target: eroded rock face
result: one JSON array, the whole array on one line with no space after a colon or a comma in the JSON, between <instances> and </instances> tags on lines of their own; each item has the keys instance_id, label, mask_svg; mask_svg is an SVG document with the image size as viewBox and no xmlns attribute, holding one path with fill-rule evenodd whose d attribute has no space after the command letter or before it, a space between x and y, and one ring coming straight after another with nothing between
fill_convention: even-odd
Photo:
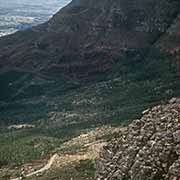
<instances>
[{"instance_id":1,"label":"eroded rock face","mask_svg":"<svg viewBox=\"0 0 180 180\"><path fill-rule=\"evenodd\" d=\"M97 180L164 180L176 180L180 178L180 111L180 104L178 99L171 101L171 103L167 105L157 106L145 112L145 113L141 119L133 121L128 127L127 131L123 134L121 139L115 140L105 147L103 151L97 164Z\"/></svg>"}]
</instances>

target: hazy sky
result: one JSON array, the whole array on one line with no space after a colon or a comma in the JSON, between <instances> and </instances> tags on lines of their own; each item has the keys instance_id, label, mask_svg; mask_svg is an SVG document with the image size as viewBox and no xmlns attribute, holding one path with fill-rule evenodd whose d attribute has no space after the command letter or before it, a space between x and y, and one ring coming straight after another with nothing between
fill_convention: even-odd
<instances>
[{"instance_id":1,"label":"hazy sky","mask_svg":"<svg viewBox=\"0 0 180 180\"><path fill-rule=\"evenodd\" d=\"M55 8L60 8L65 5L72 0L0 0L0 7L20 7L25 5L34 6L41 6L45 7L45 6L50 9L51 7L53 8L57 7Z\"/></svg>"},{"instance_id":2,"label":"hazy sky","mask_svg":"<svg viewBox=\"0 0 180 180\"><path fill-rule=\"evenodd\" d=\"M1 36L13 33L21 29L28 28L35 25L40 24L46 21L54 14L60 9L70 2L72 0L0 0L0 36Z\"/></svg>"},{"instance_id":3,"label":"hazy sky","mask_svg":"<svg viewBox=\"0 0 180 180\"><path fill-rule=\"evenodd\" d=\"M50 4L56 4L60 3L58 4L63 3L61 4L68 2L66 1L71 1L69 0L0 0L0 5L4 5L8 6L6 5L10 6L12 4L24 4L35 5Z\"/></svg>"}]
</instances>

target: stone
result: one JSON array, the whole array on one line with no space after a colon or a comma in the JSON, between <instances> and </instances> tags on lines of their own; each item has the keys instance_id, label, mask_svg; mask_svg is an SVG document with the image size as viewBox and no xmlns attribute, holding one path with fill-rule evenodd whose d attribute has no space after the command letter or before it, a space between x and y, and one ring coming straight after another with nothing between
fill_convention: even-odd
<instances>
[{"instance_id":1,"label":"stone","mask_svg":"<svg viewBox=\"0 0 180 180\"><path fill-rule=\"evenodd\" d=\"M173 98L169 100L169 103L172 104L176 102L177 98Z\"/></svg>"},{"instance_id":2,"label":"stone","mask_svg":"<svg viewBox=\"0 0 180 180\"><path fill-rule=\"evenodd\" d=\"M178 143L180 142L180 130L177 131L173 133L174 140L177 144Z\"/></svg>"},{"instance_id":3,"label":"stone","mask_svg":"<svg viewBox=\"0 0 180 180\"><path fill-rule=\"evenodd\" d=\"M103 180L105 179L110 180L125 180L123 179L132 180L176 180L180 179L180 128L180 121L176 121L180 118L180 103L176 103L178 98L174 98L169 101L169 104L165 105L161 105L154 107L146 112L140 120L136 120L131 123L127 128L126 135L122 142L122 138L111 141L106 147L101 154L103 155L102 160L106 159L111 162L111 166L108 165L109 162L103 163L101 159L97 160L97 164L101 164L101 166L97 166L96 179ZM111 149L111 159L109 159L108 154L108 149ZM101 171L103 171L103 175L102 177ZM123 138L123 131L121 136Z\"/></svg>"}]
</instances>

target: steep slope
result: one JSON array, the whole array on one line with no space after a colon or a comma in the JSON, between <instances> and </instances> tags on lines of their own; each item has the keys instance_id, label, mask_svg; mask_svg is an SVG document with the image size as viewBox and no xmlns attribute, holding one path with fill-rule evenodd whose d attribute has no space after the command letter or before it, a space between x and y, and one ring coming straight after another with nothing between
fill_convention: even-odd
<instances>
[{"instance_id":1,"label":"steep slope","mask_svg":"<svg viewBox=\"0 0 180 180\"><path fill-rule=\"evenodd\" d=\"M122 114L127 114L127 108L134 109L133 117L144 108L161 100L179 94L179 70L176 65L179 63L179 44L178 40L179 34L179 20L178 16L180 9L180 2L177 0L138 0L134 1L126 0L99 0L98 2L94 0L73 0L69 5L58 12L50 21L37 27L8 36L0 39L0 78L1 90L0 92L1 122L12 123L12 116L14 122L46 119L54 113L55 121L79 122L93 119L99 121L103 120L108 121L113 120L118 117L118 119L129 119L129 117L122 117ZM71 116L75 115L76 118L66 119L65 113ZM77 98L78 97L79 104L73 103ZM87 98L91 98L86 102L83 100ZM137 109L133 108L137 105ZM105 114L109 114L107 118ZM95 96L92 101L92 96Z\"/></svg>"},{"instance_id":2,"label":"steep slope","mask_svg":"<svg viewBox=\"0 0 180 180\"><path fill-rule=\"evenodd\" d=\"M127 131L121 134L121 138L113 141L106 146L100 156L97 167L98 170L97 175L97 180L105 179L110 180L126 180L124 179L133 180L172 180L180 178L179 170L180 166L180 156L179 152L180 148L179 144L180 140L180 99L172 99L168 105L160 105L148 110L144 111L143 117L139 120L135 120L128 126Z\"/></svg>"},{"instance_id":3,"label":"steep slope","mask_svg":"<svg viewBox=\"0 0 180 180\"><path fill-rule=\"evenodd\" d=\"M88 129L73 138L58 146L54 151L38 160L27 163L22 165L17 168L9 168L5 167L0 169L0 179L20 180L23 176L27 180L51 180L55 179L68 180L72 179L77 180L94 180L95 170L95 160L98 156L100 151L105 144L107 144L107 140L111 139L116 136L121 132L123 128L112 127L108 126L104 126L99 128ZM2 161L2 156L1 159Z\"/></svg>"},{"instance_id":4,"label":"steep slope","mask_svg":"<svg viewBox=\"0 0 180 180\"><path fill-rule=\"evenodd\" d=\"M177 1L164 0L158 1L148 0L144 1L140 0L133 2L121 0L122 1L111 1L101 0L97 2L93 0L89 1L85 0L78 1L74 0L72 3L55 15L50 21L43 25L28 31L22 32L2 39L0 44L1 46L1 60L2 66L5 61L14 67L27 69L44 73L54 73L65 74L72 78L73 78L73 73L75 77L83 77L88 76L89 80L95 71L102 72L109 69L110 62L119 57L124 51L141 50L150 47L156 42L161 34L165 32L179 12L179 2Z\"/></svg>"}]
</instances>

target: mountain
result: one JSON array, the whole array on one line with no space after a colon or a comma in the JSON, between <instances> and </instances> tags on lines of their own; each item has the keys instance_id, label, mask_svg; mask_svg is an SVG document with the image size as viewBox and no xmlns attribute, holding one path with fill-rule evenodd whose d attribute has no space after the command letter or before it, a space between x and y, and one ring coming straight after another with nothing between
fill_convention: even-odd
<instances>
[{"instance_id":1,"label":"mountain","mask_svg":"<svg viewBox=\"0 0 180 180\"><path fill-rule=\"evenodd\" d=\"M37 120L48 117L55 112L54 121L71 122L73 118L63 118L66 111L70 116L75 116L75 121L81 122L82 120L91 119L99 121L106 120L109 122L115 119L129 119L121 116L129 113L128 108L133 109L132 111L141 111L144 105L153 104L163 99L179 94L179 61L178 57L179 49L179 1L174 1L162 0L157 2L148 0L144 1L138 0L133 3L129 1L107 1L103 0L99 1L78 1L74 0L66 7L61 10L51 19L46 23L41 25L6 37L2 37L0 41L0 82L2 86L0 96L2 110L1 122L8 122L12 123L12 115L14 121ZM10 114L10 119L6 116Z\"/></svg>"},{"instance_id":2,"label":"mountain","mask_svg":"<svg viewBox=\"0 0 180 180\"><path fill-rule=\"evenodd\" d=\"M11 108L10 112L16 113L23 110L31 111L27 113L35 116L36 121L40 117L37 116L38 112L43 113L42 117L48 114L47 111L56 111L61 114L64 110L71 114L78 114L76 118L81 120L80 106L69 102L63 102L63 106L69 103L68 107L62 108L61 102L67 100L65 94L83 94L87 88L90 88L89 96L96 96L98 102L98 106L102 106L99 112L105 109L112 114L117 111L116 117L104 117L101 115L100 120L104 119L111 120L126 113L128 107L133 109L133 105L155 103L160 100L179 93L179 61L178 57L179 49L179 1L174 1L162 0L157 2L152 0L143 1L139 0L133 3L128 1L107 1L103 0L99 1L78 1L74 0L69 5L53 16L48 22L41 25L6 37L2 37L0 41L0 82L2 86L0 96L3 112ZM92 108L85 108L83 115L92 116L96 119L96 110L97 102L91 102ZM95 85L100 90L99 94L91 88ZM100 89L103 83L109 87ZM76 102L81 104L83 98ZM6 115L10 113L6 113L4 119L8 119ZM73 95L70 101L75 100ZM25 119L20 116L21 122ZM34 109L36 104L39 108ZM62 115L57 119L62 119ZM27 119L31 120L32 116ZM55 101L59 98L59 102ZM89 101L93 101L91 97ZM88 105L89 102L83 104Z\"/></svg>"},{"instance_id":3,"label":"mountain","mask_svg":"<svg viewBox=\"0 0 180 180\"><path fill-rule=\"evenodd\" d=\"M180 128L179 130L180 104L180 99L173 98L168 105L159 105L148 110L144 111L143 116L141 119L133 121L121 134L121 138L114 140L107 145L101 153L101 156L98 162L98 166L97 179L101 180L108 179L106 180L115 179L122 180L126 179L131 180L146 180L144 179L153 180L167 180L178 179L180 178L179 171L180 163L179 156Z\"/></svg>"},{"instance_id":4,"label":"mountain","mask_svg":"<svg viewBox=\"0 0 180 180\"><path fill-rule=\"evenodd\" d=\"M180 90L179 71L179 28L180 18L179 20L180 3L176 0L162 0L158 1L152 0L137 0L133 2L125 0L117 1L102 0L98 1L92 0L73 0L69 5L62 9L47 22L39 26L4 37L0 38L0 77L1 89L0 96L2 117L1 115L1 122L12 123L12 115L14 122L25 121L37 121L41 119L46 119L52 116L53 122L66 123L87 121L108 122L124 120L136 117L146 107L157 103L170 97L179 95ZM130 114L128 110L132 110Z\"/></svg>"},{"instance_id":5,"label":"mountain","mask_svg":"<svg viewBox=\"0 0 180 180\"><path fill-rule=\"evenodd\" d=\"M70 179L73 174L68 172L75 172L77 179L93 179L94 170L92 167L94 163L94 155L89 153L89 148L93 148L97 144L121 135L119 132L104 134L99 138L98 127L109 126L127 125L134 119L139 119L142 111L161 103L165 103L172 97L180 97L180 4L179 0L97 0L73 0L58 12L48 21L40 25L0 38L0 133L0 167L14 167L18 165L18 169L10 169L11 174L0 174L0 178L16 177L21 172L22 164L32 161L34 169L42 168L46 159L57 152L61 154L58 166L65 158L68 163L75 159L75 164L67 166L59 171L56 169L49 172L54 179ZM95 136L90 133L90 141L88 133L92 130L97 132ZM27 174L31 173L28 166ZM88 157L84 163L84 156ZM33 160L40 160L41 164ZM104 132L110 132L105 128ZM71 145L71 141L76 143ZM46 179L50 179L47 174Z\"/></svg>"}]
</instances>

